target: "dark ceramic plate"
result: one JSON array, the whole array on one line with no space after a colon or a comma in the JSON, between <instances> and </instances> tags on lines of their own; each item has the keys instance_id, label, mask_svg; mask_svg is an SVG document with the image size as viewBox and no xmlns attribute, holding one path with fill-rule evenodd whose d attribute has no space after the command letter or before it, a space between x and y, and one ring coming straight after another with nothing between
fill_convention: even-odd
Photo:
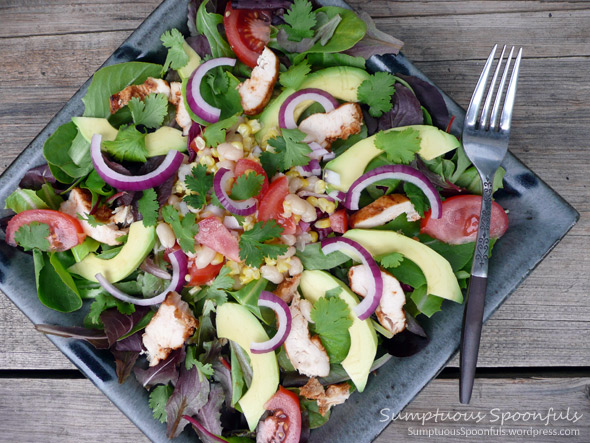
<instances>
[{"instance_id":1,"label":"dark ceramic plate","mask_svg":"<svg viewBox=\"0 0 590 443\"><path fill-rule=\"evenodd\" d=\"M494 255L490 262L490 276L484 318L489 318L576 222L580 214L509 152L503 164L507 172L504 181L505 189L497 194L497 201L509 211L510 229L494 248ZM423 323L432 341L425 350L411 358L391 360L371 378L364 393L354 393L345 404L334 408L330 422L312 433L311 440L317 442L339 441L360 443L372 441L387 425L379 411L387 407L389 417L403 409L446 364L458 348L463 306L446 301L442 312ZM118 384L111 353L96 350L86 342L63 339L49 336L50 340L134 423L153 441L166 442L166 427L153 419L147 400L147 393L132 377L122 385ZM0 245L0 289L35 323L81 325L84 313L62 314L45 308L37 299L31 256L8 246L2 241ZM107 61L105 65L135 60L162 62L165 58L159 38L165 30L175 27L186 31L186 0L165 0ZM42 146L47 138L58 126L83 113L82 99L88 86L88 80L0 178L0 207L4 207L4 200L17 186L25 170L43 163ZM410 74L429 80L401 54L397 56L374 57L368 64L371 69ZM462 128L464 110L445 95L450 112L457 117L453 128ZM175 442L194 441L194 436L185 431ZM320 3L346 6L339 1L325 1Z\"/></svg>"}]
</instances>

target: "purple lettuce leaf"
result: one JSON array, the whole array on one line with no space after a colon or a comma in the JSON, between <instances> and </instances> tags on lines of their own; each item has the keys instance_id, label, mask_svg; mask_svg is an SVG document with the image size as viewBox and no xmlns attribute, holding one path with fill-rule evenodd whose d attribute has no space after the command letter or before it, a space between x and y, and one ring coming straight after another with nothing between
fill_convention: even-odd
<instances>
[{"instance_id":1,"label":"purple lettuce leaf","mask_svg":"<svg viewBox=\"0 0 590 443\"><path fill-rule=\"evenodd\" d=\"M167 421L167 437L174 438L180 434L189 422L181 416L183 415L194 416L207 404L209 397L210 389L210 385L206 377L200 373L196 365L188 371L183 364L180 369L180 374L174 390L166 405Z\"/></svg>"},{"instance_id":2,"label":"purple lettuce leaf","mask_svg":"<svg viewBox=\"0 0 590 443\"><path fill-rule=\"evenodd\" d=\"M67 338L71 338L84 340L88 342L98 349L106 349L110 347L109 341L104 331L79 327L69 327L56 325L42 324L36 324L35 327L36 330L45 334L49 334Z\"/></svg>"},{"instance_id":3,"label":"purple lettuce leaf","mask_svg":"<svg viewBox=\"0 0 590 443\"><path fill-rule=\"evenodd\" d=\"M143 307L137 306L132 314L128 315L120 313L117 308L112 308L107 310L100 314L100 319L104 326L104 330L108 338L110 346L115 345L118 339L129 333L132 329L145 315L149 311L149 307Z\"/></svg>"},{"instance_id":4,"label":"purple lettuce leaf","mask_svg":"<svg viewBox=\"0 0 590 443\"><path fill-rule=\"evenodd\" d=\"M440 129L445 130L449 124L450 120L449 112L443 97L439 90L434 86L427 82L416 77L400 74L399 73L395 75L406 81L412 88L417 98L430 114L434 125Z\"/></svg>"},{"instance_id":5,"label":"purple lettuce leaf","mask_svg":"<svg viewBox=\"0 0 590 443\"><path fill-rule=\"evenodd\" d=\"M117 351L127 351L136 352L140 353L146 349L143 347L142 336L142 331L134 333L130 336L116 342L113 349Z\"/></svg>"},{"instance_id":6,"label":"purple lettuce leaf","mask_svg":"<svg viewBox=\"0 0 590 443\"><path fill-rule=\"evenodd\" d=\"M383 130L396 127L414 125L422 125L424 122L423 112L419 101L410 89L399 83L395 85L395 92L392 98L393 106L391 110L380 117L378 123L378 129Z\"/></svg>"},{"instance_id":7,"label":"purple lettuce leaf","mask_svg":"<svg viewBox=\"0 0 590 443\"><path fill-rule=\"evenodd\" d=\"M179 376L178 366L184 362L186 354L184 348L181 348L172 352L167 359L161 361L155 366L144 369L137 367L133 369L136 378L141 385L148 389L157 384L164 384L171 383L174 385L177 383Z\"/></svg>"},{"instance_id":8,"label":"purple lettuce leaf","mask_svg":"<svg viewBox=\"0 0 590 443\"><path fill-rule=\"evenodd\" d=\"M203 427L210 432L216 435L222 435L221 412L221 408L224 401L224 389L218 384L212 384L211 387L207 403L197 412L196 418ZM194 428L203 443L218 443L209 437L195 428Z\"/></svg>"},{"instance_id":9,"label":"purple lettuce leaf","mask_svg":"<svg viewBox=\"0 0 590 443\"><path fill-rule=\"evenodd\" d=\"M19 184L20 188L36 190L40 190L43 184L48 183L55 184L56 180L50 170L48 165L44 164L30 169L24 175Z\"/></svg>"},{"instance_id":10,"label":"purple lettuce leaf","mask_svg":"<svg viewBox=\"0 0 590 443\"><path fill-rule=\"evenodd\" d=\"M211 364L214 370L213 377L221 386L223 389L225 398L232 399L233 393L231 371L218 359Z\"/></svg>"},{"instance_id":11,"label":"purple lettuce leaf","mask_svg":"<svg viewBox=\"0 0 590 443\"><path fill-rule=\"evenodd\" d=\"M350 49L343 52L352 56L359 56L367 59L374 55L393 54L397 54L403 46L403 42L384 32L378 29L374 21L369 14L363 11L357 11L357 15L365 22L367 29L366 35Z\"/></svg>"},{"instance_id":12,"label":"purple lettuce leaf","mask_svg":"<svg viewBox=\"0 0 590 443\"><path fill-rule=\"evenodd\" d=\"M115 359L117 377L120 384L124 382L128 377L131 373L136 362L141 352L131 351L124 351L110 350Z\"/></svg>"}]
</instances>

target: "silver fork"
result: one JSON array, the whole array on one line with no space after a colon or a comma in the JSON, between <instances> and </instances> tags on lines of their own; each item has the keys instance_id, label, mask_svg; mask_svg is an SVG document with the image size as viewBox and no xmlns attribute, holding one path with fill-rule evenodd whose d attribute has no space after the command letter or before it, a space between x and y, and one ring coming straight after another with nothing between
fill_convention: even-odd
<instances>
[{"instance_id":1,"label":"silver fork","mask_svg":"<svg viewBox=\"0 0 590 443\"><path fill-rule=\"evenodd\" d=\"M493 184L494 177L507 151L510 131L510 127L516 92L522 52L522 48L518 51L502 107L503 91L509 74L514 48L510 50L499 85L496 89L496 83L500 72L506 49L504 46L489 86L484 103L483 99L497 49L495 44L487 60L472 97L466 114L463 131L463 144L466 154L478 171L482 182L482 203L475 251L463 320L460 353L460 401L465 404L469 403L472 392L478 355L487 283L490 223L491 219Z\"/></svg>"}]
</instances>

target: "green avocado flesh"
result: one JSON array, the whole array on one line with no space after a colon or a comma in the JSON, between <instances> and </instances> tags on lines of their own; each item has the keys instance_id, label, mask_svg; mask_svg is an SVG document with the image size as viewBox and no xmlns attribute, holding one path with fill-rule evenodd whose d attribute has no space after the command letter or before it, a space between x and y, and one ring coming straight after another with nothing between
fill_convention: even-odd
<instances>
[{"instance_id":1,"label":"green avocado flesh","mask_svg":"<svg viewBox=\"0 0 590 443\"><path fill-rule=\"evenodd\" d=\"M102 138L102 141L114 141L117 135L118 130L112 126L106 118L82 117L73 117L72 120L84 138L89 142L94 134L101 134Z\"/></svg>"},{"instance_id":2,"label":"green avocado flesh","mask_svg":"<svg viewBox=\"0 0 590 443\"><path fill-rule=\"evenodd\" d=\"M462 304L463 296L456 277L449 262L439 254L427 246L417 241L393 231L358 229L353 229L346 232L343 236L357 242L375 256L397 252L406 257L420 267L426 279L428 293L446 299Z\"/></svg>"},{"instance_id":3,"label":"green avocado flesh","mask_svg":"<svg viewBox=\"0 0 590 443\"><path fill-rule=\"evenodd\" d=\"M259 321L246 307L233 303L225 303L217 308L216 321L218 337L233 341L243 348L250 358L252 369L252 381L248 390L238 402L245 416L251 431L255 430L259 420L265 411L265 403L276 393L279 383L279 369L275 353L271 352L260 354L253 354L250 350L251 342L266 342L269 338Z\"/></svg>"},{"instance_id":4,"label":"green avocado flesh","mask_svg":"<svg viewBox=\"0 0 590 443\"><path fill-rule=\"evenodd\" d=\"M299 90L309 88L316 88L327 92L337 99L347 102L357 102L357 90L362 82L370 77L368 73L362 69L351 67L332 67L323 69L308 75L299 88ZM256 138L259 143L268 138L279 128L279 111L283 103L295 90L289 88L286 89L268 105L260 115L259 119L262 129L256 133ZM297 119L305 109L313 103L311 100L300 104L295 111L295 118Z\"/></svg>"},{"instance_id":5,"label":"green avocado flesh","mask_svg":"<svg viewBox=\"0 0 590 443\"><path fill-rule=\"evenodd\" d=\"M359 302L357 296L342 282L324 271L314 270L307 270L302 273L299 287L305 299L314 303L328 291L339 286L343 289L338 296L347 303L351 311L353 323L349 330L351 342L350 349L345 359L341 364L360 393L365 389L368 378L377 350L377 337L371 320L360 320L354 313L353 309Z\"/></svg>"},{"instance_id":6,"label":"green avocado flesh","mask_svg":"<svg viewBox=\"0 0 590 443\"><path fill-rule=\"evenodd\" d=\"M357 179L363 174L370 161L384 152L376 147L374 142L376 135L374 135L358 142L333 160L326 164L325 169L336 173L339 177L339 183L330 181L330 186L335 189L342 191L347 191L354 182ZM420 148L419 155L426 160L430 160L446 153L459 147L460 143L456 137L432 126L422 125L413 125L415 126L398 127L389 129L384 132L395 131L402 131L409 128L416 130L420 133Z\"/></svg>"},{"instance_id":7,"label":"green avocado flesh","mask_svg":"<svg viewBox=\"0 0 590 443\"><path fill-rule=\"evenodd\" d=\"M156 234L154 227L144 227L142 220L131 224L128 235L128 240L118 254L114 257L110 259L100 259L93 253L88 254L83 260L71 266L68 270L72 273L76 274L91 281L97 282L95 275L100 272L109 282L114 283L122 280L128 276L137 269L154 247Z\"/></svg>"},{"instance_id":8,"label":"green avocado flesh","mask_svg":"<svg viewBox=\"0 0 590 443\"><path fill-rule=\"evenodd\" d=\"M188 55L189 59L188 63L183 67L177 70L178 73L182 80L188 79L193 72L201 63L201 57L185 42L183 42L183 48L186 54Z\"/></svg>"}]
</instances>

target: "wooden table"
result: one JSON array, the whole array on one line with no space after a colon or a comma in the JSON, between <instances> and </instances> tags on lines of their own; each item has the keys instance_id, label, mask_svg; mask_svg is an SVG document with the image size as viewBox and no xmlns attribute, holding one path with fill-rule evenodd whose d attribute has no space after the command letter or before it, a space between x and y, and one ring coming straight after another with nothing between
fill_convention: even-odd
<instances>
[{"instance_id":1,"label":"wooden table","mask_svg":"<svg viewBox=\"0 0 590 443\"><path fill-rule=\"evenodd\" d=\"M380 28L406 41L404 53L447 93L465 107L492 43L523 45L525 54L514 116L510 149L581 212L581 219L568 236L560 243L484 327L480 356L480 368L472 402L468 407L458 404L457 359L453 359L447 369L410 404L405 412L449 411L490 413L492 407L507 412L575 410L584 416L574 424L560 421L557 428L580 432L576 437L487 437L495 441L590 441L590 300L588 296L590 261L590 190L586 176L590 163L590 72L590 5L586 2L530 1L354 1L375 17ZM0 170L4 170L82 84L158 4L159 0L122 1L106 0L0 0ZM146 441L145 437L41 335L35 332L28 320L2 294L0 306L0 440L13 442ZM419 418L407 421L394 421L377 441L382 442L402 440L425 441L427 437L412 437L412 431L421 427ZM472 421L425 423L437 429L484 429ZM546 426L520 420L516 427L542 429ZM454 441L454 437L437 437L435 441Z\"/></svg>"}]
</instances>

